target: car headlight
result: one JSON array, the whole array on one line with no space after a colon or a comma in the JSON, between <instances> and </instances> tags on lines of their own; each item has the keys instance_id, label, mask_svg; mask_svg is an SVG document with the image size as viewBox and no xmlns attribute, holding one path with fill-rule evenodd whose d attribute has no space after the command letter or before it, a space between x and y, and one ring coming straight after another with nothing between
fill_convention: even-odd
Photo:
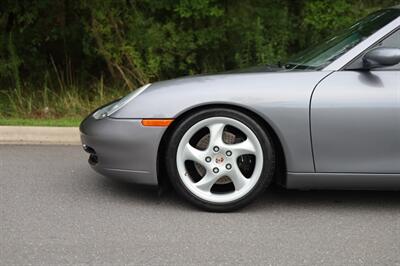
<instances>
[{"instance_id":1,"label":"car headlight","mask_svg":"<svg viewBox=\"0 0 400 266\"><path fill-rule=\"evenodd\" d=\"M147 88L152 84L150 83L135 90L130 93L129 94L118 101L115 102L100 109L93 114L94 119L101 119L111 115L122 108L132 100L139 95Z\"/></svg>"}]
</instances>

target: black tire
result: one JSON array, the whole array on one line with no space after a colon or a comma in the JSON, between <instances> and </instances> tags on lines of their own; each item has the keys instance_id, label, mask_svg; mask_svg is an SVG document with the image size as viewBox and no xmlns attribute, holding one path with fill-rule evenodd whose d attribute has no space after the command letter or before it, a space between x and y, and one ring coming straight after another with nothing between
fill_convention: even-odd
<instances>
[{"instance_id":1,"label":"black tire","mask_svg":"<svg viewBox=\"0 0 400 266\"><path fill-rule=\"evenodd\" d=\"M253 119L249 116L239 111L222 108L211 109L199 111L184 118L175 125L167 146L166 156L165 160L166 164L166 169L172 185L177 192L181 196L191 203L200 208L207 211L218 212L227 212L236 210L243 207L251 202L264 191L270 184L273 178L275 169L275 150L269 134ZM252 130L260 142L262 147L264 160L261 176L255 186L244 196L234 201L226 203L215 203L203 200L191 193L182 182L178 172L176 160L178 146L182 138L189 128L200 121L213 117L226 117L238 120L244 124Z\"/></svg>"}]
</instances>

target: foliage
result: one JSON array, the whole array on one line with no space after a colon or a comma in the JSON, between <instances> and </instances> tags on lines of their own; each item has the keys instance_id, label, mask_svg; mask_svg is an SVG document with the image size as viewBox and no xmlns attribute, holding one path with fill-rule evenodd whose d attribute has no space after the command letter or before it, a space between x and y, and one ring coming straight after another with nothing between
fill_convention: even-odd
<instances>
[{"instance_id":1,"label":"foliage","mask_svg":"<svg viewBox=\"0 0 400 266\"><path fill-rule=\"evenodd\" d=\"M96 106L148 82L181 76L215 72L261 64L267 64L283 61L293 54L343 28L374 10L396 4L398 0L209 0L101 0L58 0L1 0L0 9L0 116L58 117L62 116L83 115Z\"/></svg>"},{"instance_id":2,"label":"foliage","mask_svg":"<svg viewBox=\"0 0 400 266\"><path fill-rule=\"evenodd\" d=\"M55 127L53 126L60 127L78 127L82 120L82 118L80 117L67 117L59 119L51 118L46 119L40 118L1 118L0 116L0 126L50 126Z\"/></svg>"}]
</instances>

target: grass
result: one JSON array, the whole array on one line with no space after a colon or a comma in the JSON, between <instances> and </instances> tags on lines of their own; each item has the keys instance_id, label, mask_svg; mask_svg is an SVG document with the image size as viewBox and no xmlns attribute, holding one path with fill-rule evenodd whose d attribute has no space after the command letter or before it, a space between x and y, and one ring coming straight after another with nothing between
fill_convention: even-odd
<instances>
[{"instance_id":1,"label":"grass","mask_svg":"<svg viewBox=\"0 0 400 266\"><path fill-rule=\"evenodd\" d=\"M120 98L128 93L128 88L121 86L105 86L101 77L100 81L95 82L90 86L85 86L72 82L65 82L61 80L55 84L47 81L41 87L36 87L25 84L18 88L4 90L0 90L0 125L42 126L56 126L67 127L72 126L74 127L79 126L80 122L92 111L110 101Z\"/></svg>"},{"instance_id":2,"label":"grass","mask_svg":"<svg viewBox=\"0 0 400 266\"><path fill-rule=\"evenodd\" d=\"M70 66L62 71L53 63L53 70L44 71L43 79L35 85L31 83L19 82L19 73L15 70L15 86L6 88L0 88L0 125L44 126L78 126L84 117L97 108L113 100L123 97L130 91L126 85L113 83L107 87L102 77L83 84L76 79Z\"/></svg>"},{"instance_id":3,"label":"grass","mask_svg":"<svg viewBox=\"0 0 400 266\"><path fill-rule=\"evenodd\" d=\"M0 118L0 126L5 126L3 125L12 126L44 126L65 127L75 127L79 126L79 125L82 120L81 118L68 118L48 119L44 119L22 118Z\"/></svg>"},{"instance_id":4,"label":"grass","mask_svg":"<svg viewBox=\"0 0 400 266\"><path fill-rule=\"evenodd\" d=\"M64 127L73 126L78 126L83 119L85 117L94 110L106 103L121 97L127 93L126 89L121 90L108 88L107 90L93 88L92 90L86 90L75 87L64 88L63 90L53 90L46 87L42 89L31 90L27 88L20 90L10 90L5 93L0 93L0 125L44 126L60 126Z\"/></svg>"}]
</instances>

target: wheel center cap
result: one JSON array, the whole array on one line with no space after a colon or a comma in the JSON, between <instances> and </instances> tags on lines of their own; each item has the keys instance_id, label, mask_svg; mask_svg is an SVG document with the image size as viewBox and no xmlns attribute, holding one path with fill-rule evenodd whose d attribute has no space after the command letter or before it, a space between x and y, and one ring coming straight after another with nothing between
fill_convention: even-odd
<instances>
[{"instance_id":1,"label":"wheel center cap","mask_svg":"<svg viewBox=\"0 0 400 266\"><path fill-rule=\"evenodd\" d=\"M217 164L223 164L225 160L224 156L220 154L218 154L217 156L216 154L215 161Z\"/></svg>"}]
</instances>

